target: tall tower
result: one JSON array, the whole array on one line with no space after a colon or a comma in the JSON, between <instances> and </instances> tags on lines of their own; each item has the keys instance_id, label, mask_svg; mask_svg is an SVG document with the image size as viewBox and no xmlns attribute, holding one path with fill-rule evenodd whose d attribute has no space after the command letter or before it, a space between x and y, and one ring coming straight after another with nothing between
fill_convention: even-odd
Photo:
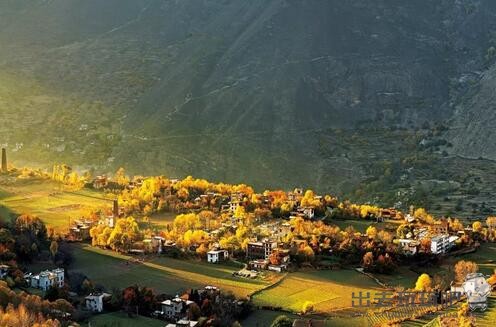
<instances>
[{"instance_id":1,"label":"tall tower","mask_svg":"<svg viewBox=\"0 0 496 327\"><path fill-rule=\"evenodd\" d=\"M119 217L119 210L118 199L114 199L113 202L113 215L114 219L120 218Z\"/></svg>"},{"instance_id":2,"label":"tall tower","mask_svg":"<svg viewBox=\"0 0 496 327\"><path fill-rule=\"evenodd\" d=\"M6 149L4 148L2 148L2 154L1 171L3 172L7 172L7 156Z\"/></svg>"}]
</instances>

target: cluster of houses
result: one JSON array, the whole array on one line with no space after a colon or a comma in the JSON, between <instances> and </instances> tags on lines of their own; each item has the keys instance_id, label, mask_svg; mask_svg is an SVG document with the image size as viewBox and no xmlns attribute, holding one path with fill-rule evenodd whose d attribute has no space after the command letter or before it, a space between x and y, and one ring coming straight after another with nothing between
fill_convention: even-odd
<instances>
[{"instance_id":1,"label":"cluster of houses","mask_svg":"<svg viewBox=\"0 0 496 327\"><path fill-rule=\"evenodd\" d=\"M165 300L161 304L161 310L154 313L154 316L165 319L170 322L166 327L194 327L198 325L198 321L189 320L187 317L187 311L190 305L196 302L190 300L184 296L180 297L177 295L172 299ZM217 297L220 296L220 289L214 286L206 286L201 291L200 289L198 293L201 301L206 298L213 299L217 302Z\"/></svg>"},{"instance_id":2,"label":"cluster of houses","mask_svg":"<svg viewBox=\"0 0 496 327\"><path fill-rule=\"evenodd\" d=\"M82 218L80 219L76 219L69 228L69 232L67 236L67 240L78 241L86 241L91 238L90 233L91 228L96 224L103 224L113 229L115 221L120 215L120 211L118 201L117 199L113 200L113 205L111 214L107 215L102 215L98 221L94 221L87 219Z\"/></svg>"},{"instance_id":3,"label":"cluster of houses","mask_svg":"<svg viewBox=\"0 0 496 327\"><path fill-rule=\"evenodd\" d=\"M280 272L287 270L290 261L289 250L282 247L282 245L272 239L265 239L255 242L251 242L247 244L246 256L249 260L249 267L254 270L265 270L265 269L273 271Z\"/></svg>"},{"instance_id":4,"label":"cluster of houses","mask_svg":"<svg viewBox=\"0 0 496 327\"><path fill-rule=\"evenodd\" d=\"M465 233L465 231L459 232L455 235L449 234L449 223L445 220L441 220L430 226L422 226L414 228L413 232L409 232L405 237L398 240L400 246L406 254L414 255L420 251L420 245L423 239L430 239L430 252L433 254L442 255L446 253L455 246L456 242L461 237L458 235ZM405 222L411 223L415 220L411 215L405 215Z\"/></svg>"},{"instance_id":5,"label":"cluster of houses","mask_svg":"<svg viewBox=\"0 0 496 327\"><path fill-rule=\"evenodd\" d=\"M249 261L248 267L253 270L269 270L279 272L287 270L290 260L289 251L281 241L291 230L291 225L286 222L276 222L258 225L262 234L271 235L271 237L252 241L247 244L246 253L246 257ZM207 253L207 262L212 263L219 263L229 259L229 253L227 250L216 247L208 252Z\"/></svg>"}]
</instances>

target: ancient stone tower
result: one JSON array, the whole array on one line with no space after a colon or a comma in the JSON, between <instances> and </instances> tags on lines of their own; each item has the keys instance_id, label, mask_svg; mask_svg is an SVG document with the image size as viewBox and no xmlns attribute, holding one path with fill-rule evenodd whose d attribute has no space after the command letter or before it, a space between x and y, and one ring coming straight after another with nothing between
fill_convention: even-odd
<instances>
[{"instance_id":1,"label":"ancient stone tower","mask_svg":"<svg viewBox=\"0 0 496 327\"><path fill-rule=\"evenodd\" d=\"M3 172L7 172L7 156L6 149L4 148L2 148L2 154L1 171Z\"/></svg>"},{"instance_id":2,"label":"ancient stone tower","mask_svg":"<svg viewBox=\"0 0 496 327\"><path fill-rule=\"evenodd\" d=\"M115 199L113 201L113 215L114 219L120 218L119 217L119 208L118 201L119 200Z\"/></svg>"}]
</instances>

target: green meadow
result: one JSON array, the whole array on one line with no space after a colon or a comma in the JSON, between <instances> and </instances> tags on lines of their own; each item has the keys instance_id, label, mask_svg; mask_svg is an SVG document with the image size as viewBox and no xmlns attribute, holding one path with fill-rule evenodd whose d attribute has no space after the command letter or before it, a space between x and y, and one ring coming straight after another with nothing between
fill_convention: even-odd
<instances>
[{"instance_id":1,"label":"green meadow","mask_svg":"<svg viewBox=\"0 0 496 327\"><path fill-rule=\"evenodd\" d=\"M198 261L179 260L165 257L145 259L143 262L139 262L133 257L89 246L75 245L74 250L75 262L71 270L80 272L86 275L96 283L104 285L109 289L114 287L122 288L136 284L151 287L157 291L173 295L178 294L190 288L201 288L207 285L217 286L224 291L230 291L239 297L245 297L256 291L268 286L277 279L280 275L269 274L267 279L263 280L257 279L249 279L231 276L233 272L240 269L236 267L225 265L214 265Z\"/></svg>"},{"instance_id":2,"label":"green meadow","mask_svg":"<svg viewBox=\"0 0 496 327\"><path fill-rule=\"evenodd\" d=\"M255 305L277 307L294 312L301 312L303 307L307 301L312 303L315 311L327 313L333 311L345 309L349 309L352 305L352 294L358 297L359 292L365 293L370 292L371 301L375 292L380 290L380 286L371 279L353 270L338 270L336 271L324 271L298 272L289 274L280 282L255 295L253 298Z\"/></svg>"}]
</instances>

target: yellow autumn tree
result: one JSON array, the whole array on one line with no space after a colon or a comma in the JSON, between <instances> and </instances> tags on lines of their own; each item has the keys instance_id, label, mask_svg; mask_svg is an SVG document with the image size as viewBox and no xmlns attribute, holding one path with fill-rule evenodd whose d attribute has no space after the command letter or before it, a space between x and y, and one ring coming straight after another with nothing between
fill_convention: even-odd
<instances>
[{"instance_id":1,"label":"yellow autumn tree","mask_svg":"<svg viewBox=\"0 0 496 327\"><path fill-rule=\"evenodd\" d=\"M369 226L366 231L366 235L371 239L375 239L377 235L377 231L376 227L372 226Z\"/></svg>"},{"instance_id":2,"label":"yellow autumn tree","mask_svg":"<svg viewBox=\"0 0 496 327\"><path fill-rule=\"evenodd\" d=\"M476 221L472 224L472 228L474 232L480 232L482 229L482 225L480 221Z\"/></svg>"},{"instance_id":3,"label":"yellow autumn tree","mask_svg":"<svg viewBox=\"0 0 496 327\"><path fill-rule=\"evenodd\" d=\"M432 281L429 275L425 273L422 273L418 278L415 285L415 290L420 291L428 291L430 290L432 285Z\"/></svg>"}]
</instances>

